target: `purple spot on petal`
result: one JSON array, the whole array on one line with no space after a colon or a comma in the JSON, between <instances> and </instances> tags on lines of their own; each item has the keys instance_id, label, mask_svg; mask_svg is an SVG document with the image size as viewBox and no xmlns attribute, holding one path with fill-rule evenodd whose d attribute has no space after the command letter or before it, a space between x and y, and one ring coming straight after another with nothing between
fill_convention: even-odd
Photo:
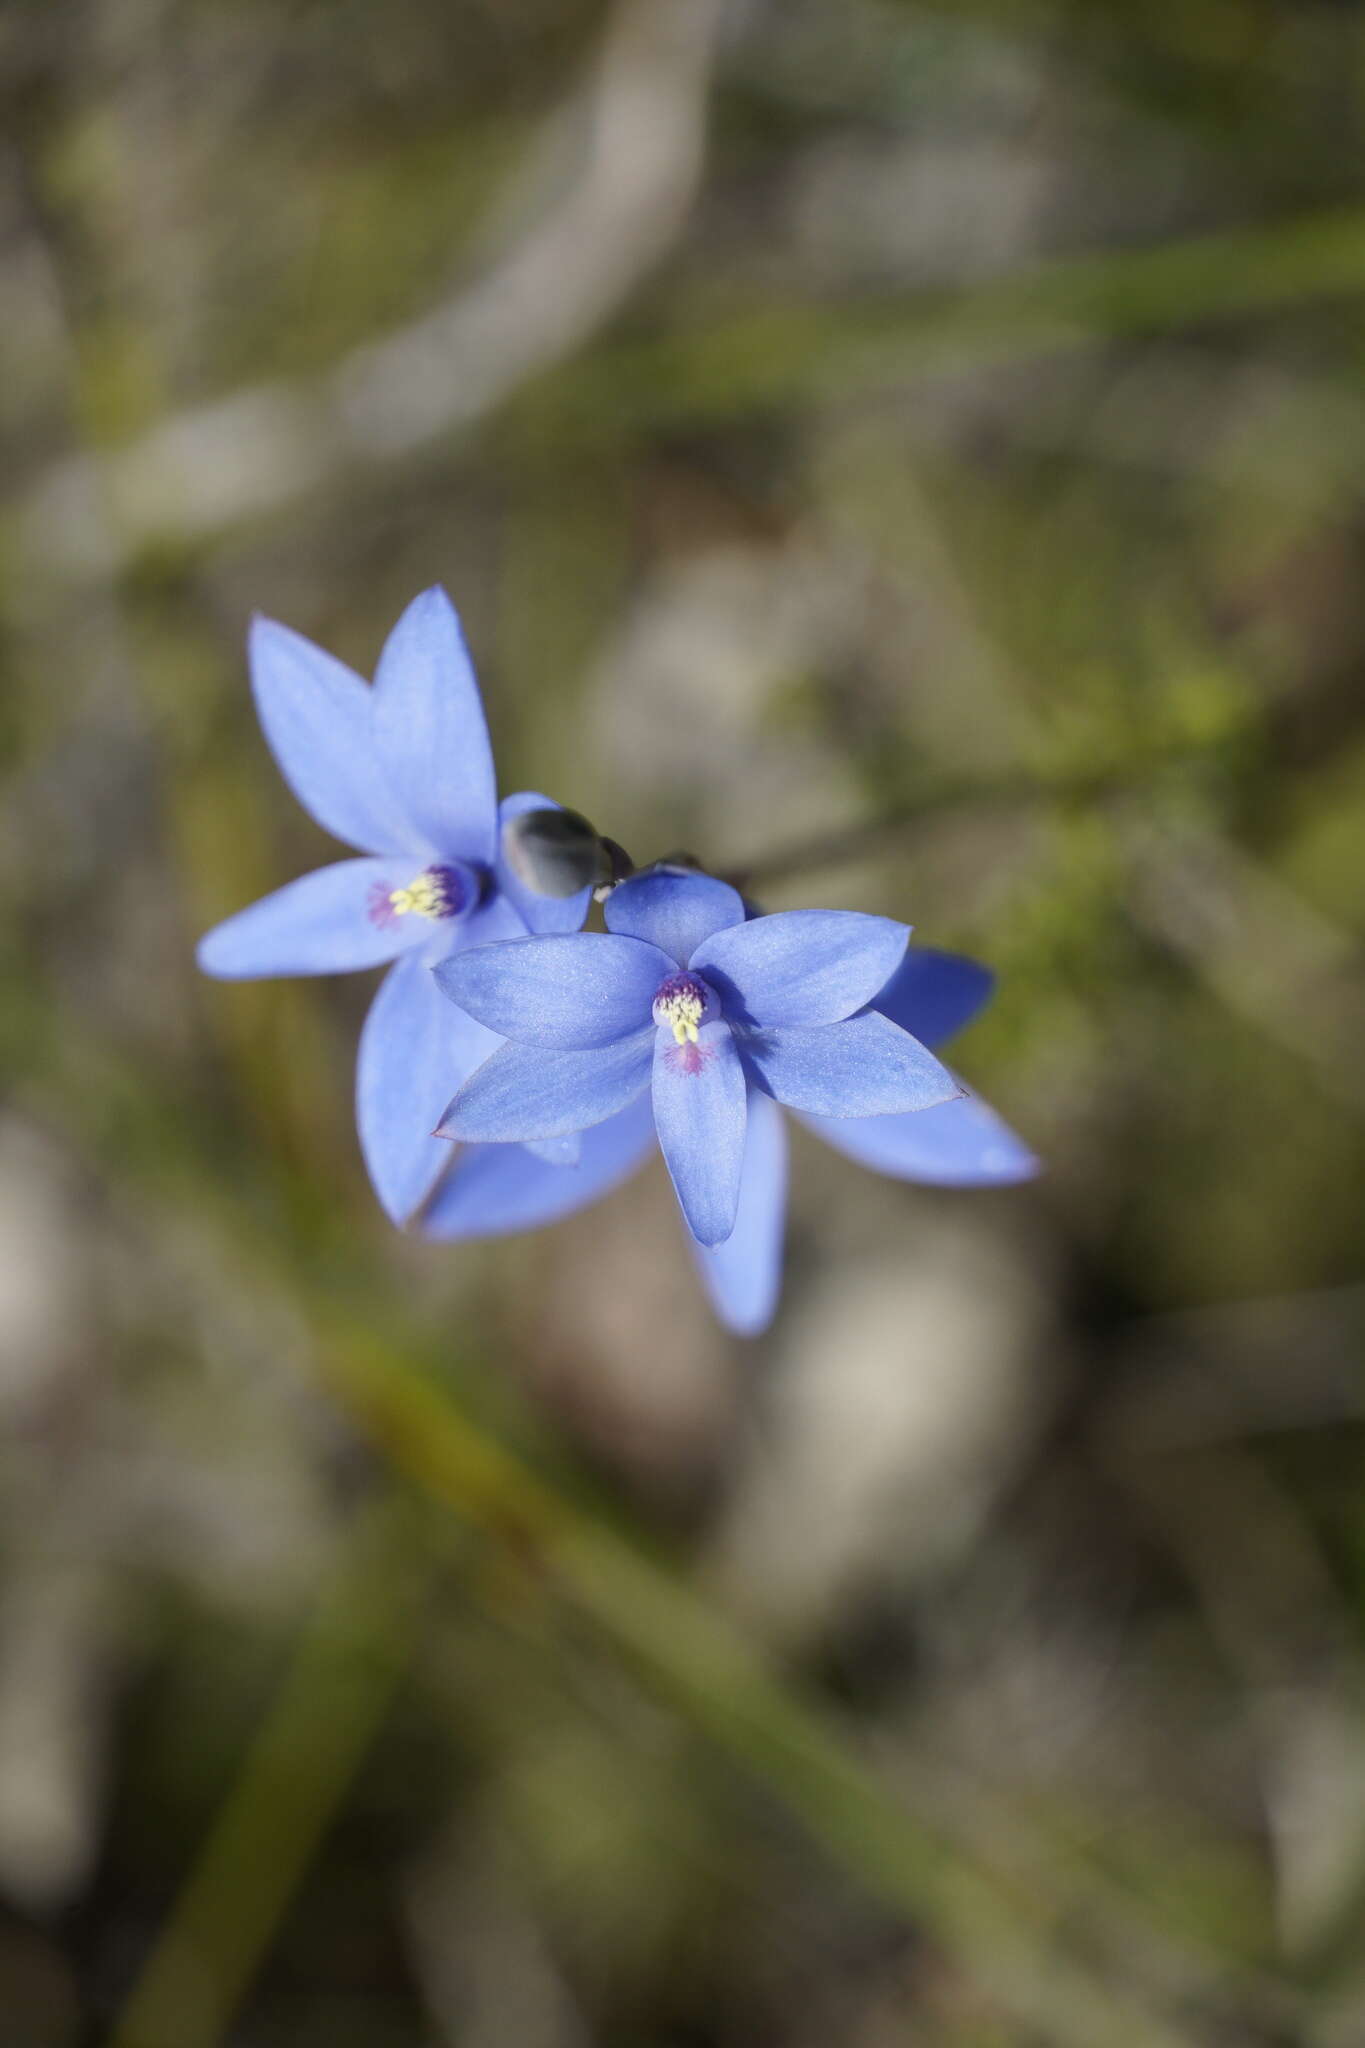
<instances>
[{"instance_id":1,"label":"purple spot on petal","mask_svg":"<svg viewBox=\"0 0 1365 2048\"><path fill-rule=\"evenodd\" d=\"M692 1077L701 1072L714 1056L714 1047L693 1042L686 1041L667 1047L664 1054L665 1061L671 1070L684 1076Z\"/></svg>"},{"instance_id":2,"label":"purple spot on petal","mask_svg":"<svg viewBox=\"0 0 1365 2048\"><path fill-rule=\"evenodd\" d=\"M380 929L388 929L397 923L397 913L393 906L390 893L382 882L372 882L368 891L367 911L370 922Z\"/></svg>"}]
</instances>

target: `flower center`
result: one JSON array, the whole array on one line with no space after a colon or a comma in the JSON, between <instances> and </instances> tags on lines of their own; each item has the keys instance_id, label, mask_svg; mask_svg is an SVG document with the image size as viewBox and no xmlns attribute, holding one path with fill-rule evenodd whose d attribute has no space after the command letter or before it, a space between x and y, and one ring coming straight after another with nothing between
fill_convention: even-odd
<instances>
[{"instance_id":1,"label":"flower center","mask_svg":"<svg viewBox=\"0 0 1365 2048\"><path fill-rule=\"evenodd\" d=\"M676 1043L681 1046L689 1042L694 1045L698 1042L700 1024L707 1009L708 993L703 983L689 974L681 973L669 977L659 986L654 999L652 1013L655 1025L671 1027Z\"/></svg>"},{"instance_id":2,"label":"flower center","mask_svg":"<svg viewBox=\"0 0 1365 2048\"><path fill-rule=\"evenodd\" d=\"M440 865L428 866L407 884L387 892L378 884L371 894L370 915L375 924L387 924L402 916L414 915L433 922L461 917L474 907L479 889L478 878L472 870L462 865Z\"/></svg>"}]
</instances>

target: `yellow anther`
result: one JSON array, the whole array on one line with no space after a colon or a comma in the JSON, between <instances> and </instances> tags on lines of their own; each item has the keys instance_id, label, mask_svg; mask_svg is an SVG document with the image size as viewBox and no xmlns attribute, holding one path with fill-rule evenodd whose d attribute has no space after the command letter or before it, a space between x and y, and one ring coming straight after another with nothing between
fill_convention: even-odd
<instances>
[{"instance_id":1,"label":"yellow anther","mask_svg":"<svg viewBox=\"0 0 1365 2048\"><path fill-rule=\"evenodd\" d=\"M656 995L653 1010L655 1023L670 1026L677 1046L699 1043L699 1028L706 1009L706 992L691 976L678 975L665 982Z\"/></svg>"},{"instance_id":2,"label":"yellow anther","mask_svg":"<svg viewBox=\"0 0 1365 2048\"><path fill-rule=\"evenodd\" d=\"M395 913L401 915L414 914L434 921L449 915L450 905L449 892L445 877L440 871L424 870L409 884L391 891L388 901Z\"/></svg>"}]
</instances>

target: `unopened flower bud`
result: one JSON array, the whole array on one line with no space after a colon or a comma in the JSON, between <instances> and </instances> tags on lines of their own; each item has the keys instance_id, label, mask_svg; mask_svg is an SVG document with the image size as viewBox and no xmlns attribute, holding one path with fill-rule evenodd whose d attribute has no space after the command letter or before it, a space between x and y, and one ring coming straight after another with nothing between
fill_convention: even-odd
<instances>
[{"instance_id":1,"label":"unopened flower bud","mask_svg":"<svg viewBox=\"0 0 1365 2048\"><path fill-rule=\"evenodd\" d=\"M610 863L598 834L588 820L575 811L548 807L525 811L508 819L503 828L502 842L504 855L517 879L536 895L557 899L564 899L609 877Z\"/></svg>"}]
</instances>

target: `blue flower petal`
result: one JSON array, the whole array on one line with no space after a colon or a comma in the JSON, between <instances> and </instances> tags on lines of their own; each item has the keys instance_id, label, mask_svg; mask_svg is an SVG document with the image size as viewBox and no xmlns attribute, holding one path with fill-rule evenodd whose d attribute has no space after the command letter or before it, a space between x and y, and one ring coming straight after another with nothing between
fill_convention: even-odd
<instances>
[{"instance_id":1,"label":"blue flower petal","mask_svg":"<svg viewBox=\"0 0 1365 2048\"><path fill-rule=\"evenodd\" d=\"M515 906L499 893L493 892L458 926L455 945L449 951L480 947L512 939L522 939L528 936L524 920Z\"/></svg>"},{"instance_id":2,"label":"blue flower petal","mask_svg":"<svg viewBox=\"0 0 1365 2048\"><path fill-rule=\"evenodd\" d=\"M490 864L496 855L497 825L496 791L491 748L477 684L456 612L445 592L436 586L417 597L402 615L382 650L374 684L374 734L379 760L413 828L434 855Z\"/></svg>"},{"instance_id":3,"label":"blue flower petal","mask_svg":"<svg viewBox=\"0 0 1365 2048\"><path fill-rule=\"evenodd\" d=\"M413 880L414 862L352 859L311 872L226 919L199 940L197 962L203 972L221 978L244 979L282 975L339 973L381 965L431 936L431 922L413 915L399 917L385 911L389 893Z\"/></svg>"},{"instance_id":4,"label":"blue flower petal","mask_svg":"<svg viewBox=\"0 0 1365 2048\"><path fill-rule=\"evenodd\" d=\"M905 952L909 927L891 920L855 912L811 910L775 913L719 931L701 943L689 964L716 988L730 1021L766 1026L816 1026L841 1021L873 999L890 978Z\"/></svg>"},{"instance_id":5,"label":"blue flower petal","mask_svg":"<svg viewBox=\"0 0 1365 2048\"><path fill-rule=\"evenodd\" d=\"M676 1044L669 1028L658 1028L653 1058L652 1095L660 1143L688 1228L699 1244L712 1247L729 1237L735 1223L744 1155L747 1086L732 1032L722 1021L702 1026L697 1043Z\"/></svg>"},{"instance_id":6,"label":"blue flower petal","mask_svg":"<svg viewBox=\"0 0 1365 2048\"><path fill-rule=\"evenodd\" d=\"M539 895L527 888L504 858L502 848L502 829L510 819L527 811L562 808L547 797L533 792L520 792L504 799L499 808L499 840L494 872L499 893L516 907L527 930L533 933L575 933L579 931L588 913L592 898L591 886L567 898L555 898Z\"/></svg>"},{"instance_id":7,"label":"blue flower petal","mask_svg":"<svg viewBox=\"0 0 1365 2048\"><path fill-rule=\"evenodd\" d=\"M284 625L258 615L247 638L249 664L258 717L282 775L302 805L328 833L359 849L379 854L421 849L377 761L372 726L372 691L351 669Z\"/></svg>"},{"instance_id":8,"label":"blue flower petal","mask_svg":"<svg viewBox=\"0 0 1365 2048\"><path fill-rule=\"evenodd\" d=\"M714 933L745 921L743 898L731 886L712 877L686 869L662 867L639 874L618 886L607 899L603 915L610 931L650 942L670 955L675 964L686 967L697 948Z\"/></svg>"},{"instance_id":9,"label":"blue flower petal","mask_svg":"<svg viewBox=\"0 0 1365 2048\"><path fill-rule=\"evenodd\" d=\"M938 1185L966 1187L1013 1183L1032 1178L1040 1171L1041 1162L984 1102L969 1093L959 1098L910 1114L856 1118L802 1117L808 1128L842 1152L873 1170L903 1179Z\"/></svg>"},{"instance_id":10,"label":"blue flower petal","mask_svg":"<svg viewBox=\"0 0 1365 2048\"><path fill-rule=\"evenodd\" d=\"M656 1143L649 1097L643 1092L628 1107L583 1133L580 1163L572 1169L545 1163L520 1144L474 1145L458 1154L454 1169L433 1200L424 1223L425 1234L441 1240L474 1239L534 1229L557 1221L598 1199L636 1170Z\"/></svg>"},{"instance_id":11,"label":"blue flower petal","mask_svg":"<svg viewBox=\"0 0 1365 2048\"><path fill-rule=\"evenodd\" d=\"M963 1093L957 1078L917 1041L874 1011L839 1023L807 1029L770 1030L742 1037L743 1057L751 1074L765 1091L794 1108L829 1117L868 1117L923 1110Z\"/></svg>"},{"instance_id":12,"label":"blue flower petal","mask_svg":"<svg viewBox=\"0 0 1365 2048\"><path fill-rule=\"evenodd\" d=\"M433 1135L433 1127L450 1093L500 1045L497 1037L445 1000L435 986L428 959L414 952L397 963L381 985L370 1008L361 1034L356 1077L356 1112L360 1143L375 1191L391 1219L400 1224L417 1209L450 1159L450 1147Z\"/></svg>"},{"instance_id":13,"label":"blue flower petal","mask_svg":"<svg viewBox=\"0 0 1365 2048\"><path fill-rule=\"evenodd\" d=\"M473 1143L524 1143L585 1130L617 1112L648 1086L655 1033L653 1027L603 1049L564 1051L506 1043L472 1075L447 1108L438 1127L441 1137Z\"/></svg>"},{"instance_id":14,"label":"blue flower petal","mask_svg":"<svg viewBox=\"0 0 1365 2048\"><path fill-rule=\"evenodd\" d=\"M774 1314L780 1290L786 1207L787 1147L784 1117L774 1101L756 1090L748 1096L745 1146L738 1207L733 1231L726 1241L707 1249L688 1237L699 1274L720 1319L736 1334L753 1337L766 1328Z\"/></svg>"},{"instance_id":15,"label":"blue flower petal","mask_svg":"<svg viewBox=\"0 0 1365 2048\"><path fill-rule=\"evenodd\" d=\"M991 970L964 956L911 946L896 973L873 1000L873 1007L932 1049L965 1027L988 1001L996 979Z\"/></svg>"},{"instance_id":16,"label":"blue flower petal","mask_svg":"<svg viewBox=\"0 0 1365 2048\"><path fill-rule=\"evenodd\" d=\"M541 936L462 952L438 969L438 981L448 997L508 1040L537 1047L574 1050L606 1046L651 1025L653 998L661 982L677 970L668 955L638 940L602 933Z\"/></svg>"},{"instance_id":17,"label":"blue flower petal","mask_svg":"<svg viewBox=\"0 0 1365 2048\"><path fill-rule=\"evenodd\" d=\"M580 1162L582 1154L583 1134L579 1131L564 1136L524 1142L524 1148L546 1164L558 1167L576 1168Z\"/></svg>"}]
</instances>

